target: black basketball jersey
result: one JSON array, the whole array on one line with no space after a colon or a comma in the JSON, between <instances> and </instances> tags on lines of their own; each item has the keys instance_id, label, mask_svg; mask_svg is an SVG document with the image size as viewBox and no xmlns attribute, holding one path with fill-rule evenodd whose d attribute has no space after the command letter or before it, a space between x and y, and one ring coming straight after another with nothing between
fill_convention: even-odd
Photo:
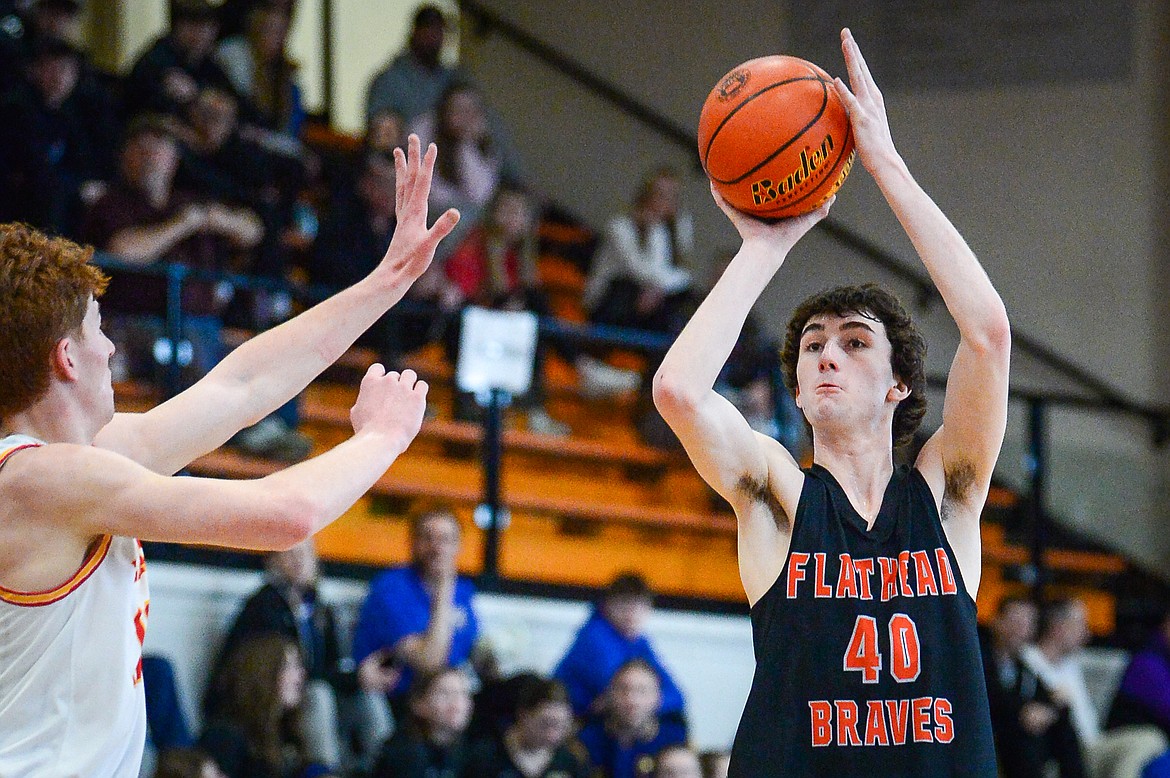
<instances>
[{"instance_id":1,"label":"black basketball jersey","mask_svg":"<svg viewBox=\"0 0 1170 778\"><path fill-rule=\"evenodd\" d=\"M868 778L971 776L994 778L997 774L990 718L976 625L976 605L966 590L929 487L919 470L896 467L871 530L828 470L816 464L806 474L794 521L789 556L775 584L750 610L757 670L732 749L729 778L820 776L864 776Z\"/></svg>"}]
</instances>

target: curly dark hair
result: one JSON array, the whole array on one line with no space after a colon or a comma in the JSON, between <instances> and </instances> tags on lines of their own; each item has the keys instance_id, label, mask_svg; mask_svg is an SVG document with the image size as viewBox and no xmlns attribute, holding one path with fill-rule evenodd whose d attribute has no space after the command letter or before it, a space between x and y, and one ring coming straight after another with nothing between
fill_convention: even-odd
<instances>
[{"instance_id":1,"label":"curly dark hair","mask_svg":"<svg viewBox=\"0 0 1170 778\"><path fill-rule=\"evenodd\" d=\"M887 289L873 283L856 286L842 286L823 291L805 300L797 307L789 321L780 357L784 380L789 390L795 394L797 383L796 372L802 331L811 317L827 313L840 316L859 313L872 316L883 323L892 348L891 363L892 371L910 390L909 396L900 402L895 410L892 428L892 444L896 447L910 443L925 414L927 405L925 372L926 342L898 298Z\"/></svg>"}]
</instances>

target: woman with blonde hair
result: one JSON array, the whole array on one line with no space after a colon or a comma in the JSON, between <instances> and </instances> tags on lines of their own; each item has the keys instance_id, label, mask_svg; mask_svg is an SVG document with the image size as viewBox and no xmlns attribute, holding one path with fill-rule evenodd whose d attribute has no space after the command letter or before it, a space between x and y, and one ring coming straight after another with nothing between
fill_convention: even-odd
<instances>
[{"instance_id":1,"label":"woman with blonde hair","mask_svg":"<svg viewBox=\"0 0 1170 778\"><path fill-rule=\"evenodd\" d=\"M542 317L550 314L549 302L540 287L537 271L537 232L538 212L530 194L516 182L503 182L489 201L481 223L473 228L458 245L443 265L446 278L445 290L440 296L452 313L469 305L499 310L528 311ZM552 418L544 408L543 368L547 346L544 335L538 337L531 389L515 403L525 410L528 429L545 434L566 435L571 431L568 426ZM460 315L453 315L453 324L448 331L448 353L453 363L457 364L462 328ZM475 416L468 396L456 407L457 416L466 417ZM567 344L558 342L554 344L566 359L572 361L576 355Z\"/></svg>"},{"instance_id":2,"label":"woman with blonde hair","mask_svg":"<svg viewBox=\"0 0 1170 778\"><path fill-rule=\"evenodd\" d=\"M284 3L268 1L258 4L248 12L244 34L226 39L219 44L214 56L231 81L233 87L246 104L245 118L268 130L295 138L299 133L305 114L301 100L301 91L296 78L298 66L287 54L287 42L292 20L290 11Z\"/></svg>"}]
</instances>

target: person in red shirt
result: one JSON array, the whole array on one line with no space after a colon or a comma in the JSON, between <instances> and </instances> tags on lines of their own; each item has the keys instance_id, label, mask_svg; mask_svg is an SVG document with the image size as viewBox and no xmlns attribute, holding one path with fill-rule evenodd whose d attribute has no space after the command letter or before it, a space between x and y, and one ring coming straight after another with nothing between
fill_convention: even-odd
<instances>
[{"instance_id":1,"label":"person in red shirt","mask_svg":"<svg viewBox=\"0 0 1170 778\"><path fill-rule=\"evenodd\" d=\"M471 305L488 308L517 311L530 311L542 317L549 314L548 302L538 283L536 264L537 253L536 214L529 194L516 183L502 183L490 201L482 222L470 231L445 262L446 289L441 295L442 305L452 311ZM542 433L564 435L570 433L568 426L550 417L543 407L544 392L542 371L546 346L543 337L539 337L531 389L526 396L518 399L517 404L526 410L528 429ZM448 355L457 364L461 329L461 316L455 316L455 326L448 329ZM468 398L456 399L456 416L471 416Z\"/></svg>"}]
</instances>

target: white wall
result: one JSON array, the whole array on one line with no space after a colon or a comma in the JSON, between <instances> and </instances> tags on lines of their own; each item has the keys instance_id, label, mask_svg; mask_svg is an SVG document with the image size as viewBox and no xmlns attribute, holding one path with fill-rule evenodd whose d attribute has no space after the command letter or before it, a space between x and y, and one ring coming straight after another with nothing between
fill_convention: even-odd
<instances>
[{"instance_id":1,"label":"white wall","mask_svg":"<svg viewBox=\"0 0 1170 778\"><path fill-rule=\"evenodd\" d=\"M405 47L415 9L421 3L417 0L336 0L334 17L335 33L335 99L333 123L337 129L349 132L361 132L365 125L365 98L370 78ZM454 57L458 46L457 28L454 23L456 16L454 0L440 0L436 4L448 10L452 20L446 53L448 61Z\"/></svg>"},{"instance_id":2,"label":"white wall","mask_svg":"<svg viewBox=\"0 0 1170 778\"><path fill-rule=\"evenodd\" d=\"M693 742L699 748L729 748L750 687L754 665L751 631L747 617L720 616L656 610L652 615L647 629L663 661L681 687L687 702ZM245 598L263 583L260 573L165 563L150 563L151 615L143 651L167 656L174 663L190 722L198 727L198 705L208 672L223 636ZM502 670L507 673L528 669L545 673L552 671L588 614L587 603L481 593L475 601L483 631L500 653ZM327 579L321 588L324 598L338 604L344 630L350 625L365 594L365 584L354 580Z\"/></svg>"}]
</instances>

